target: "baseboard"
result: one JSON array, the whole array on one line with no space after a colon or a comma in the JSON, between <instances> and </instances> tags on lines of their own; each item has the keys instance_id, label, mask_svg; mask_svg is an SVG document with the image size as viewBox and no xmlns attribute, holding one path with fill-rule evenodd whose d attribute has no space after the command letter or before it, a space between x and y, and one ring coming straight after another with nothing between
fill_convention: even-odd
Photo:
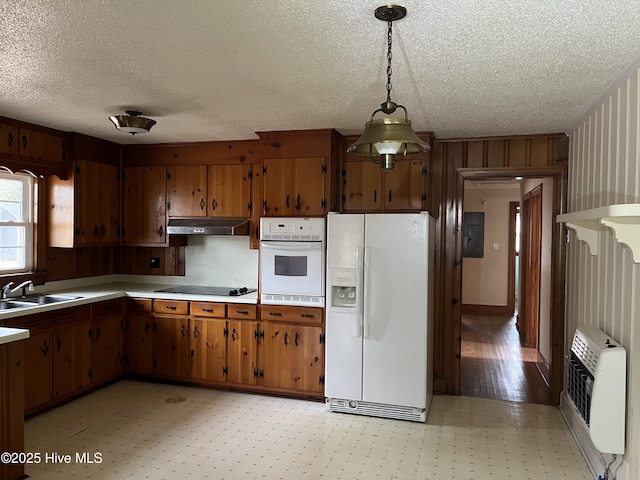
<instances>
[{"instance_id":1,"label":"baseboard","mask_svg":"<svg viewBox=\"0 0 640 480\"><path fill-rule=\"evenodd\" d=\"M549 365L543 355L542 355L538 349L537 354L537 360L536 365L541 375L547 386L551 385L550 384L550 369Z\"/></svg>"},{"instance_id":2,"label":"baseboard","mask_svg":"<svg viewBox=\"0 0 640 480\"><path fill-rule=\"evenodd\" d=\"M514 312L506 305L504 306L494 305L462 304L461 309L462 314L466 314L497 315L506 316L512 316Z\"/></svg>"}]
</instances>

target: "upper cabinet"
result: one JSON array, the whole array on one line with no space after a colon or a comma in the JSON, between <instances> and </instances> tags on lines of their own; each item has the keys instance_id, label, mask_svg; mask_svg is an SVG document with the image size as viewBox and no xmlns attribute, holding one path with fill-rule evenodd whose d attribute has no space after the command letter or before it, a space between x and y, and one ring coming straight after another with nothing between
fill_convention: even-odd
<instances>
[{"instance_id":1,"label":"upper cabinet","mask_svg":"<svg viewBox=\"0 0 640 480\"><path fill-rule=\"evenodd\" d=\"M123 220L122 243L133 245L167 245L166 222L166 205L167 167L124 167L123 172Z\"/></svg>"},{"instance_id":2,"label":"upper cabinet","mask_svg":"<svg viewBox=\"0 0 640 480\"><path fill-rule=\"evenodd\" d=\"M54 247L67 247L101 245L118 245L120 240L120 187L119 146L113 143L80 135L73 136L74 167L66 181L54 176L47 179L49 211L48 245Z\"/></svg>"},{"instance_id":3,"label":"upper cabinet","mask_svg":"<svg viewBox=\"0 0 640 480\"><path fill-rule=\"evenodd\" d=\"M68 151L68 134L63 132L6 118L0 117L0 164L8 167L15 171L27 170L38 175L57 175L62 178L66 178L68 171L67 159L69 158Z\"/></svg>"},{"instance_id":4,"label":"upper cabinet","mask_svg":"<svg viewBox=\"0 0 640 480\"><path fill-rule=\"evenodd\" d=\"M263 212L264 216L323 216L327 209L327 200L325 196L325 185L327 169L326 159L322 157L301 158L265 159L263 170L264 193Z\"/></svg>"},{"instance_id":5,"label":"upper cabinet","mask_svg":"<svg viewBox=\"0 0 640 480\"><path fill-rule=\"evenodd\" d=\"M429 160L429 152L425 152L408 156L397 161L393 169L387 173L380 170L379 165L374 163L367 157L345 153L342 169L342 189L341 202L343 211L380 212L400 212L428 210ZM354 139L345 138L343 142L344 150ZM427 136L424 140L429 141L431 136Z\"/></svg>"},{"instance_id":6,"label":"upper cabinet","mask_svg":"<svg viewBox=\"0 0 640 480\"><path fill-rule=\"evenodd\" d=\"M233 217L248 218L251 213L251 183L252 173L250 165L203 165L199 166L167 166L167 213L169 217Z\"/></svg>"}]
</instances>

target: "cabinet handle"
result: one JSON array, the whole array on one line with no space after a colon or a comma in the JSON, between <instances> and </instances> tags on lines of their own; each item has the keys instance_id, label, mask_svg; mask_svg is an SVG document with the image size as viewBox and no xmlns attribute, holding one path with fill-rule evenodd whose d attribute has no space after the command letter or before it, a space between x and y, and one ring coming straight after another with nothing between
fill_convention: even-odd
<instances>
[{"instance_id":1,"label":"cabinet handle","mask_svg":"<svg viewBox=\"0 0 640 480\"><path fill-rule=\"evenodd\" d=\"M102 225L101 228L101 234L104 236L106 233L106 229L105 225Z\"/></svg>"},{"instance_id":2,"label":"cabinet handle","mask_svg":"<svg viewBox=\"0 0 640 480\"><path fill-rule=\"evenodd\" d=\"M388 200L391 204L392 200L392 190L390 189L388 193Z\"/></svg>"},{"instance_id":3,"label":"cabinet handle","mask_svg":"<svg viewBox=\"0 0 640 480\"><path fill-rule=\"evenodd\" d=\"M289 208L289 200L290 196L288 194L286 197L286 207Z\"/></svg>"},{"instance_id":4,"label":"cabinet handle","mask_svg":"<svg viewBox=\"0 0 640 480\"><path fill-rule=\"evenodd\" d=\"M96 237L99 233L99 228L97 224L94 227L94 235L96 235Z\"/></svg>"},{"instance_id":5,"label":"cabinet handle","mask_svg":"<svg viewBox=\"0 0 640 480\"><path fill-rule=\"evenodd\" d=\"M269 312L269 315L272 316L278 316L278 317L282 316L282 313L280 312Z\"/></svg>"},{"instance_id":6,"label":"cabinet handle","mask_svg":"<svg viewBox=\"0 0 640 480\"><path fill-rule=\"evenodd\" d=\"M194 326L194 328L193 332L194 338L197 338L198 334L197 326Z\"/></svg>"},{"instance_id":7,"label":"cabinet handle","mask_svg":"<svg viewBox=\"0 0 640 480\"><path fill-rule=\"evenodd\" d=\"M210 313L213 313L214 311L214 309L212 308L206 308L204 307L203 306L202 311Z\"/></svg>"},{"instance_id":8,"label":"cabinet handle","mask_svg":"<svg viewBox=\"0 0 640 480\"><path fill-rule=\"evenodd\" d=\"M100 328L98 328L100 327L96 328L96 338L95 336L96 341L100 338L101 332L100 333Z\"/></svg>"},{"instance_id":9,"label":"cabinet handle","mask_svg":"<svg viewBox=\"0 0 640 480\"><path fill-rule=\"evenodd\" d=\"M158 230L158 234L161 238L163 236L164 230L163 226L161 225Z\"/></svg>"},{"instance_id":10,"label":"cabinet handle","mask_svg":"<svg viewBox=\"0 0 640 480\"><path fill-rule=\"evenodd\" d=\"M287 345L288 345L288 332L285 332L284 340L284 344Z\"/></svg>"},{"instance_id":11,"label":"cabinet handle","mask_svg":"<svg viewBox=\"0 0 640 480\"><path fill-rule=\"evenodd\" d=\"M181 325L181 336L184 337L185 337L185 331L186 329L184 325Z\"/></svg>"},{"instance_id":12,"label":"cabinet handle","mask_svg":"<svg viewBox=\"0 0 640 480\"><path fill-rule=\"evenodd\" d=\"M200 205L201 210L204 210L205 206L205 202L203 198L201 198Z\"/></svg>"},{"instance_id":13,"label":"cabinet handle","mask_svg":"<svg viewBox=\"0 0 640 480\"><path fill-rule=\"evenodd\" d=\"M26 135L23 135L22 138L22 142L23 150L26 150L28 144L28 140Z\"/></svg>"},{"instance_id":14,"label":"cabinet handle","mask_svg":"<svg viewBox=\"0 0 640 480\"><path fill-rule=\"evenodd\" d=\"M138 302L134 304L137 305L135 306L142 308L146 307L144 302Z\"/></svg>"},{"instance_id":15,"label":"cabinet handle","mask_svg":"<svg viewBox=\"0 0 640 480\"><path fill-rule=\"evenodd\" d=\"M299 194L297 197L297 200L295 208L296 210L300 210L301 204L301 199Z\"/></svg>"},{"instance_id":16,"label":"cabinet handle","mask_svg":"<svg viewBox=\"0 0 640 480\"><path fill-rule=\"evenodd\" d=\"M47 357L46 356L49 350L48 342L44 341L41 347L41 352L42 350L43 356Z\"/></svg>"},{"instance_id":17,"label":"cabinet handle","mask_svg":"<svg viewBox=\"0 0 640 480\"><path fill-rule=\"evenodd\" d=\"M377 203L377 189L374 189L373 199L374 203Z\"/></svg>"},{"instance_id":18,"label":"cabinet handle","mask_svg":"<svg viewBox=\"0 0 640 480\"><path fill-rule=\"evenodd\" d=\"M13 137L11 132L9 132L8 137L8 146L11 147L13 143Z\"/></svg>"},{"instance_id":19,"label":"cabinet handle","mask_svg":"<svg viewBox=\"0 0 640 480\"><path fill-rule=\"evenodd\" d=\"M306 318L313 318L316 316L313 314L300 314L301 317Z\"/></svg>"},{"instance_id":20,"label":"cabinet handle","mask_svg":"<svg viewBox=\"0 0 640 480\"><path fill-rule=\"evenodd\" d=\"M250 313L246 310L236 310L237 315L238 314L247 315Z\"/></svg>"},{"instance_id":21,"label":"cabinet handle","mask_svg":"<svg viewBox=\"0 0 640 480\"><path fill-rule=\"evenodd\" d=\"M145 325L145 333L148 335L150 332L150 327L149 322L146 322Z\"/></svg>"},{"instance_id":22,"label":"cabinet handle","mask_svg":"<svg viewBox=\"0 0 640 480\"><path fill-rule=\"evenodd\" d=\"M215 210L217 207L217 202L214 197L214 199L212 199L212 210Z\"/></svg>"},{"instance_id":23,"label":"cabinet handle","mask_svg":"<svg viewBox=\"0 0 640 480\"><path fill-rule=\"evenodd\" d=\"M62 342L59 336L57 339L57 349L58 353L60 351L62 346Z\"/></svg>"},{"instance_id":24,"label":"cabinet handle","mask_svg":"<svg viewBox=\"0 0 640 480\"><path fill-rule=\"evenodd\" d=\"M177 307L174 305L166 305L166 308L172 310L177 310Z\"/></svg>"},{"instance_id":25,"label":"cabinet handle","mask_svg":"<svg viewBox=\"0 0 640 480\"><path fill-rule=\"evenodd\" d=\"M235 328L234 328L231 335L232 341L235 341L237 336L237 332L236 332Z\"/></svg>"},{"instance_id":26,"label":"cabinet handle","mask_svg":"<svg viewBox=\"0 0 640 480\"><path fill-rule=\"evenodd\" d=\"M298 346L299 342L299 335L296 331L295 336L294 342L295 346Z\"/></svg>"}]
</instances>

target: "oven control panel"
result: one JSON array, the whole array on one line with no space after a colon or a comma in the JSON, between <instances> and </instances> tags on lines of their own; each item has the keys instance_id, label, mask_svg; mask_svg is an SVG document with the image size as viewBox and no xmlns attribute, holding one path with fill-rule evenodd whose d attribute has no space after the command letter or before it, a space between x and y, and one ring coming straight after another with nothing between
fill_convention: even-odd
<instances>
[{"instance_id":1,"label":"oven control panel","mask_svg":"<svg viewBox=\"0 0 640 480\"><path fill-rule=\"evenodd\" d=\"M261 240L300 241L325 241L325 218L269 217L261 217L261 221L260 236Z\"/></svg>"}]
</instances>

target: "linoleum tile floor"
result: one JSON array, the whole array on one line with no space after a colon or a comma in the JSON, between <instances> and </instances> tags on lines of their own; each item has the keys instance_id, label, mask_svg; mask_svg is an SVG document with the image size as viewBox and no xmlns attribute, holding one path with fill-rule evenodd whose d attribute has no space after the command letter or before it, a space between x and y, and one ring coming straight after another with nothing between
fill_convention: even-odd
<instances>
[{"instance_id":1,"label":"linoleum tile floor","mask_svg":"<svg viewBox=\"0 0 640 480\"><path fill-rule=\"evenodd\" d=\"M34 480L107 479L368 479L563 479L581 480L593 478L564 420L556 407L467 397L434 396L426 424L327 412L323 403L209 389L123 380L26 421L25 452L40 453L41 463L26 465L26 473ZM70 463L61 462L62 455L70 455Z\"/></svg>"}]
</instances>

